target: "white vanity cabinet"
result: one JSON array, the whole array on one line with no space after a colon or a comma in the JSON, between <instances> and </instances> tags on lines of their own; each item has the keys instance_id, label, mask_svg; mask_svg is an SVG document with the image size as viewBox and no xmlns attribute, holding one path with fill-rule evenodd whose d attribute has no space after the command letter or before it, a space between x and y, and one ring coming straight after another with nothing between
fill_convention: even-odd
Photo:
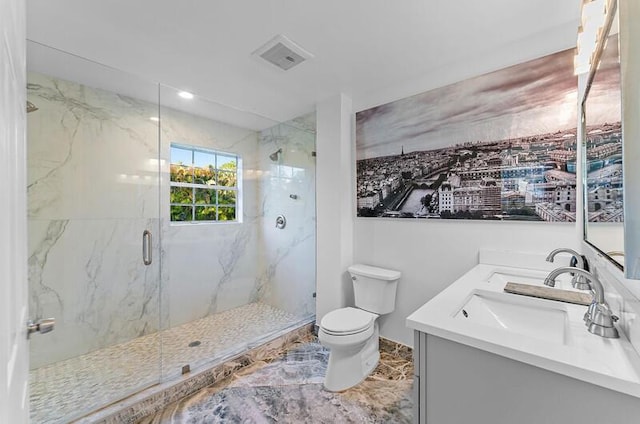
<instances>
[{"instance_id":1,"label":"white vanity cabinet","mask_svg":"<svg viewBox=\"0 0 640 424\"><path fill-rule=\"evenodd\" d=\"M414 422L423 424L640 424L640 325L640 302L620 287L607 283L606 297L613 312L621 318L616 324L620 338L606 338L590 333L583 321L587 306L505 293L504 288L509 281L544 287L543 281L556 266L567 266L559 260L550 263L545 261L546 253L527 253L492 251L480 251L480 263L407 317L406 325L414 331ZM556 288L571 291L570 276L567 272L556 280Z\"/></svg>"},{"instance_id":2,"label":"white vanity cabinet","mask_svg":"<svg viewBox=\"0 0 640 424\"><path fill-rule=\"evenodd\" d=\"M414 353L415 374L414 385L414 424L542 424L631 424L640 423L640 398L612 390L453 341L415 330Z\"/></svg>"}]
</instances>

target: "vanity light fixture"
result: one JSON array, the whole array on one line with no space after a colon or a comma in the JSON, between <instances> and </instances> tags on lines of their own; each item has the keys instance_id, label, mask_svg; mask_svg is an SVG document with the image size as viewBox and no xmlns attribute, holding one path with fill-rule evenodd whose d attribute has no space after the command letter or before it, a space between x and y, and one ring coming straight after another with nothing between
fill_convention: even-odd
<instances>
[{"instance_id":1,"label":"vanity light fixture","mask_svg":"<svg viewBox=\"0 0 640 424\"><path fill-rule=\"evenodd\" d=\"M190 100L194 98L194 96L192 93L185 91L180 91L178 94L178 96L184 99Z\"/></svg>"},{"instance_id":2,"label":"vanity light fixture","mask_svg":"<svg viewBox=\"0 0 640 424\"><path fill-rule=\"evenodd\" d=\"M574 59L574 74L577 75L589 72L591 66L592 60L597 44L603 33L603 29L607 14L610 8L610 0L585 0L582 5L581 16L581 25L579 29L577 43L577 53Z\"/></svg>"},{"instance_id":3,"label":"vanity light fixture","mask_svg":"<svg viewBox=\"0 0 640 424\"><path fill-rule=\"evenodd\" d=\"M154 117L150 117L149 119L154 122L158 122L161 120L157 117L153 116Z\"/></svg>"}]
</instances>

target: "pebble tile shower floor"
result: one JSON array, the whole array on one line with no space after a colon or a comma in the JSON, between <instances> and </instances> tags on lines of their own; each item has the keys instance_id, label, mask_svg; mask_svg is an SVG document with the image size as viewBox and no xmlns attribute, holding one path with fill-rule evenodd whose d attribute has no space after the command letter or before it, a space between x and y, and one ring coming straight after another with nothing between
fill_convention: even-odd
<instances>
[{"instance_id":1,"label":"pebble tile shower floor","mask_svg":"<svg viewBox=\"0 0 640 424\"><path fill-rule=\"evenodd\" d=\"M162 343L162 367L165 380L181 375L182 365L189 364L192 370L197 368L246 345L295 324L299 319L286 312L261 303L252 303L169 329L162 332L140 337L125 343L113 346L30 371L30 422L34 424L64 423L157 382L160 374L159 351L160 339ZM188 347L194 341L200 341L198 346Z\"/></svg>"}]
</instances>

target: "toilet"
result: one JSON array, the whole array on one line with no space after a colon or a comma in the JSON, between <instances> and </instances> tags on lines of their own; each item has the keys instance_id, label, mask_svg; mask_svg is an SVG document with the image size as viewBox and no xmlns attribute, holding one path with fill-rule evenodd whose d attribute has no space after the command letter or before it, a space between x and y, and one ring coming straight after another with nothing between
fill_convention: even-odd
<instances>
[{"instance_id":1,"label":"toilet","mask_svg":"<svg viewBox=\"0 0 640 424\"><path fill-rule=\"evenodd\" d=\"M367 265L357 264L348 268L353 284L355 299L355 307L346 307L329 312L321 320L318 335L321 344L330 350L328 366L324 382L325 389L334 392L342 391L361 383L377 366L380 356L379 349L379 331L377 319L380 315L387 314L394 310L397 284L401 275L399 271L390 270Z\"/></svg>"}]
</instances>

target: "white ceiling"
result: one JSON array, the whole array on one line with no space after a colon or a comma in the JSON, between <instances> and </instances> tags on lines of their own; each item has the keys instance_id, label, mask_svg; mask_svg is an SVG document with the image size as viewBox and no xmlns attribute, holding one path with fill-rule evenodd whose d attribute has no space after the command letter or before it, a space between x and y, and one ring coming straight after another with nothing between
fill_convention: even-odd
<instances>
[{"instance_id":1,"label":"white ceiling","mask_svg":"<svg viewBox=\"0 0 640 424\"><path fill-rule=\"evenodd\" d=\"M439 81L447 83L575 46L581 0L231 0L28 0L27 5L27 30L29 39L156 81L193 92L221 103L281 122L314 109L317 102L342 92L354 99L356 109L415 93L416 87L432 88ZM283 34L313 54L314 58L287 72L280 71L251 57L251 53L277 34Z\"/></svg>"}]
</instances>

